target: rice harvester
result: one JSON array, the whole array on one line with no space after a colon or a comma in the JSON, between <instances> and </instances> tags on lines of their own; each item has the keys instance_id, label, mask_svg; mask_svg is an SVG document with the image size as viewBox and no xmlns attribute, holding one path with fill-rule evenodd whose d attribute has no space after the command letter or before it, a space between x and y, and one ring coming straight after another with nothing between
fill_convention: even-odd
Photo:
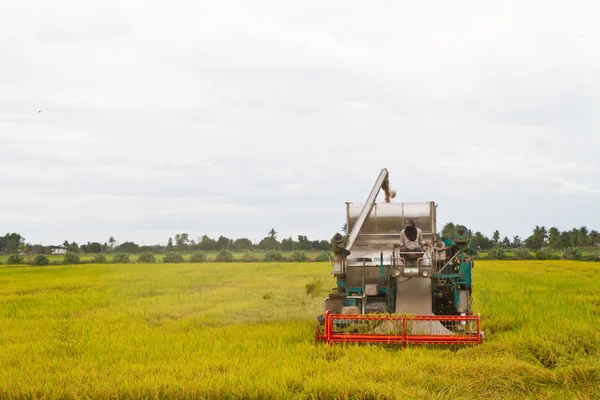
<instances>
[{"instance_id":1,"label":"rice harvester","mask_svg":"<svg viewBox=\"0 0 600 400\"><path fill-rule=\"evenodd\" d=\"M333 253L332 272L336 279L336 286L323 303L324 313L318 317L316 340L329 343L344 342L398 343L404 346L408 344L480 344L483 339L479 315L472 315L472 271L474 264L469 232L465 226L458 225L443 237L437 236L436 215L437 205L433 201L418 203L395 203L390 200L389 174L387 169L382 169L365 203L346 203L346 235L336 234L332 240ZM397 247L402 232L409 217L421 231L426 245L414 250ZM385 202L376 202L377 196L382 189L386 194Z\"/></svg>"}]
</instances>

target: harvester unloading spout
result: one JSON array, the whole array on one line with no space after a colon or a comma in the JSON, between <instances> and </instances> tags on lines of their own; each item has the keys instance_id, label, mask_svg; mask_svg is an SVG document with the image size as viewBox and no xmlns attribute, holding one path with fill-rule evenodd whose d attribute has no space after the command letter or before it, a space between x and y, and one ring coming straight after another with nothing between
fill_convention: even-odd
<instances>
[{"instance_id":1,"label":"harvester unloading spout","mask_svg":"<svg viewBox=\"0 0 600 400\"><path fill-rule=\"evenodd\" d=\"M346 203L347 237L336 234L332 240L334 255L333 274L336 278L337 289L324 300L324 313L319 318L316 339L327 342L369 342L414 344L419 343L442 344L479 344L482 339L479 316L471 315L471 274L472 264L469 231L459 224L452 234L437 240L436 235L436 206L434 202L414 203L390 203L395 194L390 190L388 170L382 169L364 204ZM410 230L421 232L423 246L407 248L398 244L407 220L414 222ZM376 203L377 194L383 189L386 193L386 202Z\"/></svg>"}]
</instances>

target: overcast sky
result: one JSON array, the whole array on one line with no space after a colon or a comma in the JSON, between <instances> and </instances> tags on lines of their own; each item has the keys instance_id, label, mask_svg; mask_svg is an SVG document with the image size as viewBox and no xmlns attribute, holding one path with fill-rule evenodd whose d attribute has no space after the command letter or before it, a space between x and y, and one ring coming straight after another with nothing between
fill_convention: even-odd
<instances>
[{"instance_id":1,"label":"overcast sky","mask_svg":"<svg viewBox=\"0 0 600 400\"><path fill-rule=\"evenodd\" d=\"M177 232L188 232L192 238L205 234L260 239L273 227L279 238L301 234L328 240L345 222L345 202L363 202L381 168L387 168L399 201L437 201L440 225L452 219L489 235L498 228L503 236L528 235L535 224L568 229L577 225L600 230L600 145L600 31L598 2L498 1L431 2L399 1L128 1L0 0L0 232L20 232L31 243L106 241L111 235L120 241L163 243Z\"/></svg>"}]
</instances>

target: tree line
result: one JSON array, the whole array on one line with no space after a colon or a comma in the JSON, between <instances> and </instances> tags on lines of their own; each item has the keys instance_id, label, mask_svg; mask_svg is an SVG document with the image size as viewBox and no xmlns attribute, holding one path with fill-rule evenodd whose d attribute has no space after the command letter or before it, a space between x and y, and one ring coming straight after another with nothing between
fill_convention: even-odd
<instances>
[{"instance_id":1,"label":"tree line","mask_svg":"<svg viewBox=\"0 0 600 400\"><path fill-rule=\"evenodd\" d=\"M72 241L65 240L60 246L46 246L27 243L24 237L18 233L8 233L0 237L0 252L7 254L21 253L32 254L50 254L58 248L64 248L67 252L82 253L129 253L133 254L145 252L156 253L174 252L215 251L226 250L234 252L259 251L277 250L282 251L330 251L330 240L311 240L305 235L298 235L295 239L291 237L278 240L276 230L272 228L263 239L256 243L247 238L232 239L222 235L217 238L212 238L207 235L203 235L195 240L190 238L189 233L180 233L168 238L166 245L157 244L153 245L141 245L132 241L127 241L117 244L117 240L112 236L105 242L89 242L82 244ZM495 230L489 237L479 231L469 231L471 238L471 246L481 250L488 250L498 246L509 248L526 248L534 250L545 248L560 249L571 247L588 247L600 245L600 233L595 230L590 230L585 226L562 231L555 227L548 228L536 225L532 230L532 234L525 239L514 235L510 240L508 236L502 237L499 231ZM451 236L456 226L453 222L448 222L438 233L438 237ZM346 224L342 228L342 232L346 235Z\"/></svg>"},{"instance_id":2,"label":"tree line","mask_svg":"<svg viewBox=\"0 0 600 400\"><path fill-rule=\"evenodd\" d=\"M273 227L259 243L253 243L249 238L229 238L222 235L217 238L212 238L207 235L203 235L195 240L190 238L189 233L180 233L168 238L166 245L157 244L153 245L141 245L132 241L126 241L117 244L117 240L112 236L105 242L89 242L81 244L74 241L64 240L60 246L44 246L27 243L24 237L17 233L7 233L4 237L0 237L0 252L7 254L19 253L34 254L49 254L58 249L64 249L68 252L75 253L128 253L132 254L148 252L153 253L206 251L217 251L226 250L234 252L261 251L275 250L284 251L328 251L330 247L330 240L311 240L305 235L298 235L296 239L290 237L278 240L276 231Z\"/></svg>"},{"instance_id":3,"label":"tree line","mask_svg":"<svg viewBox=\"0 0 600 400\"><path fill-rule=\"evenodd\" d=\"M488 250L494 247L499 246L510 248L525 248L536 250L548 247L554 249L565 249L569 247L592 247L600 244L600 233L595 230L590 230L585 226L564 231L560 231L557 227L552 227L548 229L544 226L540 226L536 225L532 230L531 235L526 238L522 238L519 236L513 236L511 240L506 236L502 237L499 231L495 230L489 238L479 231L473 232L469 230L471 238L471 245L482 250ZM455 227L454 223L450 222L445 225L440 233L440 236L451 235Z\"/></svg>"}]
</instances>

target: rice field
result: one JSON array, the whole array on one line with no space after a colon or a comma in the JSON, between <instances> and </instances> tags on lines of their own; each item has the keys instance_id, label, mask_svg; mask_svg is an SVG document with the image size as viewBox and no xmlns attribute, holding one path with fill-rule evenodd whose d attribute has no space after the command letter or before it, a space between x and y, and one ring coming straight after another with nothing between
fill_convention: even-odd
<instances>
[{"instance_id":1,"label":"rice field","mask_svg":"<svg viewBox=\"0 0 600 400\"><path fill-rule=\"evenodd\" d=\"M323 297L335 286L328 263L120 264L32 267L0 267L0 398L247 398L471 399L475 398L600 399L600 267L595 263L563 261L477 261L474 270L474 310L481 314L487 342L478 347L448 349L419 347L403 349L370 345L314 345L314 330ZM306 286L317 289L307 292Z\"/></svg>"},{"instance_id":2,"label":"rice field","mask_svg":"<svg viewBox=\"0 0 600 400\"><path fill-rule=\"evenodd\" d=\"M54 254L56 255L47 255L51 263L62 263L64 259L64 255ZM218 251L201 251L201 253L205 254L207 261L215 261ZM96 254L81 254L80 259L82 263L91 262ZM315 259L320 253L319 251L304 251L309 259ZM265 253L264 251L253 251L252 254L259 260L264 259ZM232 252L234 260L241 260L245 253L246 252ZM0 263L6 264L10 255L4 254L0 254ZM293 252L291 251L280 251L281 255L285 258L290 258ZM157 262L163 262L164 254L154 254ZM106 253L105 255L108 262L112 262L114 254L112 253ZM135 262L139 256L139 254L130 254L130 261ZM191 253L184 253L183 255L184 260L189 261ZM24 256L26 260L34 256Z\"/></svg>"}]
</instances>

